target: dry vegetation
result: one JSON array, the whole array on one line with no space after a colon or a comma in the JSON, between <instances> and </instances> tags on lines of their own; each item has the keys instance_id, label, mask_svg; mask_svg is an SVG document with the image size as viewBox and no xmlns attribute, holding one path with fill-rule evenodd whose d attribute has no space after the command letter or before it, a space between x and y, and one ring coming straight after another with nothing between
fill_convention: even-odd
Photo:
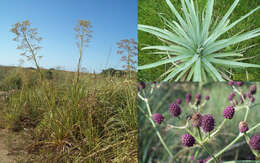
<instances>
[{"instance_id":1,"label":"dry vegetation","mask_svg":"<svg viewBox=\"0 0 260 163\"><path fill-rule=\"evenodd\" d=\"M22 154L26 157L17 157L17 161L22 162L87 162L91 163L104 162L137 162L137 120L136 93L135 78L131 79L123 77L118 77L87 74L79 74L82 76L77 83L72 84L76 73L62 71L50 70L41 70L44 78L40 81L36 71L32 69L16 68L1 68L0 73L0 88L3 92L0 96L0 110L1 116L0 123L0 127L7 129L14 135L21 133L27 136L20 136L25 139L27 143L21 142L20 147L15 151L17 156ZM10 147L14 142L9 143Z\"/></svg>"}]
</instances>

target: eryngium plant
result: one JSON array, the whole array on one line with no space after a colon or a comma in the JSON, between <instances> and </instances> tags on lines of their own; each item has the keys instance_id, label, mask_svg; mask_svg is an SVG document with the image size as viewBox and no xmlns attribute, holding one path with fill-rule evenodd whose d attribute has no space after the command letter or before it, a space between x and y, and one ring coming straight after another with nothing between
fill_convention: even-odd
<instances>
[{"instance_id":1,"label":"eryngium plant","mask_svg":"<svg viewBox=\"0 0 260 163\"><path fill-rule=\"evenodd\" d=\"M169 111L165 112L161 105L154 105L151 103L163 93L158 88L165 83L153 84L150 86L139 88L138 95L140 102L139 109L150 122L162 146L168 154L168 162L188 162L189 159L191 163L197 162L210 163L214 161L216 163L225 162L224 153L233 148L239 144L240 139L244 137L245 141L254 155L255 161L253 162L259 162L260 158L260 133L252 133L256 128L260 127L260 121L253 125L249 112L252 112L252 109L258 107L259 103L255 104L255 100L257 89L257 85L252 85L248 88L248 82L245 86L243 82L229 82L228 85L230 85L232 89L233 99L225 98L231 103L228 105L223 107L224 109L221 116L220 108L217 107L206 110L209 105L205 105L210 101L210 96L208 95L204 97L202 94L196 94L195 98L189 93L186 94L186 104L177 103L182 99L178 99L178 98L169 105ZM140 148L143 155L142 157L147 157L147 153L151 153L149 157L150 162L166 162L166 160L159 160L163 157L159 155L163 152L159 152L160 148L158 145L153 144L152 149L148 150L149 145ZM232 123L231 127L236 129L238 133L230 143L226 144L229 139L223 136L226 131L230 132L231 130L227 128L227 123ZM140 126L140 134L145 137L145 138L140 137L143 141L146 137L153 139ZM165 99L172 99L167 94L167 98L163 97L159 100L162 105L164 105ZM171 141L176 139L181 142L177 144L168 144L170 143L167 139ZM200 153L204 150L208 156L203 155L204 159L199 159ZM217 147L212 149L207 148L212 144L220 146L220 151ZM221 140L224 144L219 144L217 135L221 135ZM217 114L208 113L209 111L214 112L212 109L216 109ZM223 102L220 98L216 99L211 99L216 102L216 100ZM182 93L169 91L171 93L175 92L175 96ZM189 148L191 152L185 151L185 148ZM182 149L178 148L180 143L182 144ZM178 133L182 132L183 134L178 137ZM246 87L247 94L242 87ZM221 119L220 124L217 120ZM152 153L158 151L155 155ZM187 158L187 160L183 160L182 158ZM176 86L172 85L169 87L175 87ZM178 85L181 89L183 86ZM238 119L240 123L236 123ZM152 144L152 140L148 142ZM156 107L161 108L156 110ZM139 160L146 160L142 158ZM213 90L212 93L216 93ZM244 160L243 162L249 162ZM181 124L179 127L178 123ZM158 92L154 94L153 92Z\"/></svg>"},{"instance_id":2,"label":"eryngium plant","mask_svg":"<svg viewBox=\"0 0 260 163\"><path fill-rule=\"evenodd\" d=\"M217 65L222 66L220 67L227 66L233 68L242 68L253 67L260 68L260 65L238 62L233 60L232 57L243 56L239 51L232 51L226 52L222 51L227 47L249 39L254 38L260 35L260 28L247 32L237 34L229 38L224 39L220 39L221 36L250 15L260 8L260 6L240 18L232 23L230 23L229 17L237 5L240 0L235 0L234 2L222 19L218 22L212 20L214 0L208 0L207 6L204 11L200 15L192 0L181 0L183 13L182 17L169 0L165 0L172 12L176 17L178 21L171 20L171 21L160 15L164 22L167 29L162 29L151 26L139 24L138 26L138 30L144 31L156 36L166 44L164 45L143 47L142 50L147 50L149 49L158 50L152 54L164 54L167 56L161 60L151 64L143 65L138 67L139 70L147 69L170 63L172 66L160 77L164 77L164 81L174 80L177 81L182 80L191 81L206 81L209 79L216 81L220 81L229 80L229 78Z\"/></svg>"}]
</instances>

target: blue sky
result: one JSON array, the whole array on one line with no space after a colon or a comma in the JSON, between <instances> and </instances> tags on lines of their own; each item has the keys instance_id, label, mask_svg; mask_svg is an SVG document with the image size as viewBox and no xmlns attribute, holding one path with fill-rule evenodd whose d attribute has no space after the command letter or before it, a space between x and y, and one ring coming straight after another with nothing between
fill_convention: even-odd
<instances>
[{"instance_id":1,"label":"blue sky","mask_svg":"<svg viewBox=\"0 0 260 163\"><path fill-rule=\"evenodd\" d=\"M98 72L108 67L120 68L123 64L119 61L121 56L116 53L117 49L116 43L123 39L128 39L133 38L137 41L137 0L0 0L0 7L0 65L8 65L17 66L19 63L20 55L21 51L16 49L17 42L13 41L14 35L10 31L11 26L19 21L28 20L32 23L32 27L38 28L38 32L43 39L40 45L43 47L38 53L44 57L40 60L40 66L46 68L54 68L58 66L64 67L67 70L75 70L79 53L77 48L74 28L79 19L90 20L93 27L92 28L93 31L91 40L88 48L84 50L84 57L82 63L82 67L86 67L91 72L95 71ZM23 66L33 66L31 62L26 61ZM110 48L111 50L111 55L109 56Z\"/></svg>"}]
</instances>

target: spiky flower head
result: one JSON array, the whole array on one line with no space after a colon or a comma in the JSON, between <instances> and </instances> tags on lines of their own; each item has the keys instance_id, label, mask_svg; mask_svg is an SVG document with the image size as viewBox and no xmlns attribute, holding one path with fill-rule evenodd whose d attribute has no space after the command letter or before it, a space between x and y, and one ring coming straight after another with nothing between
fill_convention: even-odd
<instances>
[{"instance_id":1,"label":"spiky flower head","mask_svg":"<svg viewBox=\"0 0 260 163\"><path fill-rule=\"evenodd\" d=\"M230 86L234 85L234 82L233 81L229 81L228 84Z\"/></svg>"},{"instance_id":2,"label":"spiky flower head","mask_svg":"<svg viewBox=\"0 0 260 163\"><path fill-rule=\"evenodd\" d=\"M248 131L248 124L244 121L242 121L240 122L238 127L240 132L242 133L246 133L244 132Z\"/></svg>"},{"instance_id":3,"label":"spiky flower head","mask_svg":"<svg viewBox=\"0 0 260 163\"><path fill-rule=\"evenodd\" d=\"M197 93L195 97L196 99L196 104L195 102L196 106L200 105L201 101L201 94L199 92L198 95Z\"/></svg>"},{"instance_id":4,"label":"spiky flower head","mask_svg":"<svg viewBox=\"0 0 260 163\"><path fill-rule=\"evenodd\" d=\"M187 104L191 102L192 96L190 93L187 93L186 96L186 102Z\"/></svg>"},{"instance_id":5,"label":"spiky flower head","mask_svg":"<svg viewBox=\"0 0 260 163\"><path fill-rule=\"evenodd\" d=\"M239 87L243 86L244 83L242 81L238 81L234 83L235 85Z\"/></svg>"},{"instance_id":6,"label":"spiky flower head","mask_svg":"<svg viewBox=\"0 0 260 163\"><path fill-rule=\"evenodd\" d=\"M176 102L179 106L182 102L182 100L178 98L177 97Z\"/></svg>"},{"instance_id":7,"label":"spiky flower head","mask_svg":"<svg viewBox=\"0 0 260 163\"><path fill-rule=\"evenodd\" d=\"M210 114L205 114L207 115L203 115L201 119L201 126L204 132L209 132L213 130L215 125L215 121L212 115Z\"/></svg>"},{"instance_id":8,"label":"spiky flower head","mask_svg":"<svg viewBox=\"0 0 260 163\"><path fill-rule=\"evenodd\" d=\"M205 99L208 101L210 98L210 96L206 96Z\"/></svg>"},{"instance_id":9,"label":"spiky flower head","mask_svg":"<svg viewBox=\"0 0 260 163\"><path fill-rule=\"evenodd\" d=\"M193 136L189 134L184 134L181 138L182 144L185 146L190 147L194 145L195 144L195 140Z\"/></svg>"},{"instance_id":10,"label":"spiky flower head","mask_svg":"<svg viewBox=\"0 0 260 163\"><path fill-rule=\"evenodd\" d=\"M255 102L255 98L252 96L250 99L251 103L254 103Z\"/></svg>"},{"instance_id":11,"label":"spiky flower head","mask_svg":"<svg viewBox=\"0 0 260 163\"><path fill-rule=\"evenodd\" d=\"M224 109L223 113L223 117L227 119L232 119L235 113L235 110L233 106L228 106Z\"/></svg>"},{"instance_id":12,"label":"spiky flower head","mask_svg":"<svg viewBox=\"0 0 260 163\"><path fill-rule=\"evenodd\" d=\"M163 122L164 118L165 117L161 114L159 113L155 113L152 115L152 119L153 119L155 123L160 124Z\"/></svg>"},{"instance_id":13,"label":"spiky flower head","mask_svg":"<svg viewBox=\"0 0 260 163\"><path fill-rule=\"evenodd\" d=\"M230 101L232 101L235 96L235 93L233 92L229 94L228 99Z\"/></svg>"},{"instance_id":14,"label":"spiky flower head","mask_svg":"<svg viewBox=\"0 0 260 163\"><path fill-rule=\"evenodd\" d=\"M200 105L201 101L202 100L196 100L195 106L196 104L196 106Z\"/></svg>"},{"instance_id":15,"label":"spiky flower head","mask_svg":"<svg viewBox=\"0 0 260 163\"><path fill-rule=\"evenodd\" d=\"M145 89L145 85L146 87L145 82L141 81L142 82L138 82L138 91L143 90L141 89Z\"/></svg>"},{"instance_id":16,"label":"spiky flower head","mask_svg":"<svg viewBox=\"0 0 260 163\"><path fill-rule=\"evenodd\" d=\"M201 125L201 119L202 115L199 113L197 112L193 114L192 117L192 125L195 127L200 127Z\"/></svg>"},{"instance_id":17,"label":"spiky flower head","mask_svg":"<svg viewBox=\"0 0 260 163\"><path fill-rule=\"evenodd\" d=\"M226 81L226 74L221 74L222 71L220 66L234 66L242 68L253 67L260 68L260 65L240 62L229 58L232 56L242 56L242 54L232 51L227 52L224 50L228 47L246 40L258 37L260 33L260 29L258 28L254 30L235 35L228 38L221 37L237 24L255 12L260 8L256 8L249 13L234 22L230 23L230 16L240 0L235 0L228 11L223 17L222 19L215 24L213 9L214 9L214 0L208 0L204 10L202 9L198 9L195 5L194 0L183 0L181 4L183 13L179 13L170 0L165 0L174 15L178 19L175 21L169 20L161 14L158 14L164 23L163 28L160 28L148 25L138 24L138 30L154 35L163 42L162 45L154 45L142 48L141 50L153 50L152 54L162 54L166 56L156 62L145 65L138 66L138 70L148 69L167 64L173 64L162 76L166 76L163 81L175 80L176 81L182 80L200 82L204 79L207 80L209 78L220 81ZM206 11L200 14L199 11Z\"/></svg>"},{"instance_id":18,"label":"spiky flower head","mask_svg":"<svg viewBox=\"0 0 260 163\"><path fill-rule=\"evenodd\" d=\"M257 90L256 85L251 85L249 91L251 94L255 94L256 92L256 88Z\"/></svg>"},{"instance_id":19,"label":"spiky flower head","mask_svg":"<svg viewBox=\"0 0 260 163\"><path fill-rule=\"evenodd\" d=\"M255 134L250 138L249 143L249 144L252 149L260 151L260 135L259 134Z\"/></svg>"},{"instance_id":20,"label":"spiky flower head","mask_svg":"<svg viewBox=\"0 0 260 163\"><path fill-rule=\"evenodd\" d=\"M252 94L249 90L248 94L248 98L251 98L252 96Z\"/></svg>"},{"instance_id":21,"label":"spiky flower head","mask_svg":"<svg viewBox=\"0 0 260 163\"><path fill-rule=\"evenodd\" d=\"M169 108L170 114L174 117L178 117L181 113L181 109L179 105L175 103L171 103L173 104L170 104Z\"/></svg>"},{"instance_id":22,"label":"spiky flower head","mask_svg":"<svg viewBox=\"0 0 260 163\"><path fill-rule=\"evenodd\" d=\"M197 93L195 97L197 100L201 100L201 94L199 93L198 94Z\"/></svg>"}]
</instances>

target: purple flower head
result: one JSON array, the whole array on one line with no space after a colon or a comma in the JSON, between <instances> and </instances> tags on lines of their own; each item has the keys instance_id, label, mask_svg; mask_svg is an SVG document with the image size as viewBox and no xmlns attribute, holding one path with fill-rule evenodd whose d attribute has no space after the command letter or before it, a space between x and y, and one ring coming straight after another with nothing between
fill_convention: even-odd
<instances>
[{"instance_id":1,"label":"purple flower head","mask_svg":"<svg viewBox=\"0 0 260 163\"><path fill-rule=\"evenodd\" d=\"M215 121L212 115L208 114L203 116L202 115L201 122L201 126L204 132L209 132L213 130L215 125Z\"/></svg>"},{"instance_id":2,"label":"purple flower head","mask_svg":"<svg viewBox=\"0 0 260 163\"><path fill-rule=\"evenodd\" d=\"M229 94L228 99L230 101L232 101L235 96L235 93L233 92Z\"/></svg>"},{"instance_id":3,"label":"purple flower head","mask_svg":"<svg viewBox=\"0 0 260 163\"><path fill-rule=\"evenodd\" d=\"M249 90L248 94L248 98L251 98L252 96L252 94Z\"/></svg>"},{"instance_id":4,"label":"purple flower head","mask_svg":"<svg viewBox=\"0 0 260 163\"><path fill-rule=\"evenodd\" d=\"M193 136L189 134L184 134L181 138L182 144L185 146L190 147L194 145L195 144L195 140Z\"/></svg>"},{"instance_id":5,"label":"purple flower head","mask_svg":"<svg viewBox=\"0 0 260 163\"><path fill-rule=\"evenodd\" d=\"M248 126L246 122L244 121L242 121L240 122L238 127L240 132L242 133L246 133L244 132L248 131Z\"/></svg>"},{"instance_id":6,"label":"purple flower head","mask_svg":"<svg viewBox=\"0 0 260 163\"><path fill-rule=\"evenodd\" d=\"M228 106L224 109L223 113L223 117L227 119L232 119L235 113L235 110L233 106Z\"/></svg>"},{"instance_id":7,"label":"purple flower head","mask_svg":"<svg viewBox=\"0 0 260 163\"><path fill-rule=\"evenodd\" d=\"M252 96L250 99L251 103L254 103L255 102L255 98Z\"/></svg>"},{"instance_id":8,"label":"purple flower head","mask_svg":"<svg viewBox=\"0 0 260 163\"><path fill-rule=\"evenodd\" d=\"M210 98L210 96L206 96L205 99L208 101Z\"/></svg>"},{"instance_id":9,"label":"purple flower head","mask_svg":"<svg viewBox=\"0 0 260 163\"><path fill-rule=\"evenodd\" d=\"M249 144L252 149L260 151L260 135L258 134L254 134L250 139Z\"/></svg>"},{"instance_id":10,"label":"purple flower head","mask_svg":"<svg viewBox=\"0 0 260 163\"><path fill-rule=\"evenodd\" d=\"M176 102L179 106L182 102L182 100L178 98L177 97Z\"/></svg>"},{"instance_id":11,"label":"purple flower head","mask_svg":"<svg viewBox=\"0 0 260 163\"><path fill-rule=\"evenodd\" d=\"M200 127L201 125L201 119L202 115L199 113L197 112L193 114L192 117L192 125L195 127Z\"/></svg>"},{"instance_id":12,"label":"purple flower head","mask_svg":"<svg viewBox=\"0 0 260 163\"><path fill-rule=\"evenodd\" d=\"M163 122L164 118L162 114L158 113L155 113L152 115L152 119L156 122L154 123L161 124Z\"/></svg>"},{"instance_id":13,"label":"purple flower head","mask_svg":"<svg viewBox=\"0 0 260 163\"><path fill-rule=\"evenodd\" d=\"M256 92L256 88L257 90L256 85L251 85L249 91L251 94L255 94Z\"/></svg>"},{"instance_id":14,"label":"purple flower head","mask_svg":"<svg viewBox=\"0 0 260 163\"><path fill-rule=\"evenodd\" d=\"M201 100L201 94L199 93L200 94L196 94L195 98L198 100Z\"/></svg>"},{"instance_id":15,"label":"purple flower head","mask_svg":"<svg viewBox=\"0 0 260 163\"><path fill-rule=\"evenodd\" d=\"M190 93L187 93L186 96L186 102L187 104L191 102L192 96Z\"/></svg>"},{"instance_id":16,"label":"purple flower head","mask_svg":"<svg viewBox=\"0 0 260 163\"><path fill-rule=\"evenodd\" d=\"M202 100L196 100L196 106L200 105L201 101Z\"/></svg>"},{"instance_id":17,"label":"purple flower head","mask_svg":"<svg viewBox=\"0 0 260 163\"><path fill-rule=\"evenodd\" d=\"M141 81L143 82L138 82L138 91L143 90L141 89L145 89L145 82Z\"/></svg>"},{"instance_id":18,"label":"purple flower head","mask_svg":"<svg viewBox=\"0 0 260 163\"><path fill-rule=\"evenodd\" d=\"M230 86L231 86L235 83L233 81L229 81L228 84Z\"/></svg>"},{"instance_id":19,"label":"purple flower head","mask_svg":"<svg viewBox=\"0 0 260 163\"><path fill-rule=\"evenodd\" d=\"M244 83L240 81L234 83L235 85L240 87L243 86Z\"/></svg>"},{"instance_id":20,"label":"purple flower head","mask_svg":"<svg viewBox=\"0 0 260 163\"><path fill-rule=\"evenodd\" d=\"M170 104L169 108L170 114L174 117L178 117L181 113L181 109L178 104L174 103Z\"/></svg>"}]
</instances>

